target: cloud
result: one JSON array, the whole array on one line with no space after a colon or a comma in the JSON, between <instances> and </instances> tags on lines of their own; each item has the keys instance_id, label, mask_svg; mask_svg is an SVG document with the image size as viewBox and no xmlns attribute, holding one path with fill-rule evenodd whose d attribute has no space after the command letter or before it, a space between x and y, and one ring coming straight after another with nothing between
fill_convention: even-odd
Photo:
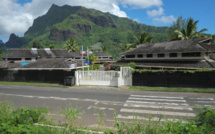
<instances>
[{"instance_id":1,"label":"cloud","mask_svg":"<svg viewBox=\"0 0 215 134\"><path fill-rule=\"evenodd\" d=\"M154 7L159 7L163 5L163 4L162 0L119 0L120 3L124 5L124 7L130 6L136 8L140 8L144 9Z\"/></svg>"},{"instance_id":2,"label":"cloud","mask_svg":"<svg viewBox=\"0 0 215 134\"><path fill-rule=\"evenodd\" d=\"M55 4L61 6L65 5L78 6L83 6L87 8L91 8L99 10L103 12L110 12L110 13L120 17L127 17L127 14L123 11L121 11L118 5L119 4L117 0L32 0L32 2L30 2L23 4L19 4L18 5L17 0L1 0L0 9L0 38L4 36L8 36L12 33L14 33L20 36L22 36L24 32L26 32L29 27L33 24L33 20L38 17L43 15L48 11L52 4Z\"/></svg>"},{"instance_id":3,"label":"cloud","mask_svg":"<svg viewBox=\"0 0 215 134\"><path fill-rule=\"evenodd\" d=\"M153 22L156 23L170 24L171 23L174 21L176 21L177 17L176 19L173 15L169 16L163 16L156 18L153 19Z\"/></svg>"},{"instance_id":4,"label":"cloud","mask_svg":"<svg viewBox=\"0 0 215 134\"><path fill-rule=\"evenodd\" d=\"M148 9L147 14L149 17L153 17L160 16L164 14L164 9L161 7L159 7L158 10L149 10Z\"/></svg>"}]
</instances>

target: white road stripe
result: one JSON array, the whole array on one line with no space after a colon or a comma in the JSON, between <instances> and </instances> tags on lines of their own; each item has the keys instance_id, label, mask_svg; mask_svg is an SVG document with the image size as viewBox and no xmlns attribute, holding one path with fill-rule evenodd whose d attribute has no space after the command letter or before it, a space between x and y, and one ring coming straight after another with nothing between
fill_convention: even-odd
<instances>
[{"instance_id":1,"label":"white road stripe","mask_svg":"<svg viewBox=\"0 0 215 134\"><path fill-rule=\"evenodd\" d=\"M28 98L33 98L33 96L22 96Z\"/></svg>"},{"instance_id":2,"label":"white road stripe","mask_svg":"<svg viewBox=\"0 0 215 134\"><path fill-rule=\"evenodd\" d=\"M194 102L203 103L215 103L215 101L196 101Z\"/></svg>"},{"instance_id":3,"label":"white road stripe","mask_svg":"<svg viewBox=\"0 0 215 134\"><path fill-rule=\"evenodd\" d=\"M127 99L134 100L141 100L154 101L160 101L173 102L186 102L186 100L177 100L163 99L158 99L144 98L138 98L130 97Z\"/></svg>"},{"instance_id":4,"label":"white road stripe","mask_svg":"<svg viewBox=\"0 0 215 134\"><path fill-rule=\"evenodd\" d=\"M44 97L42 96L37 98L44 99L50 99L50 97Z\"/></svg>"},{"instance_id":5,"label":"white road stripe","mask_svg":"<svg viewBox=\"0 0 215 134\"><path fill-rule=\"evenodd\" d=\"M184 116L195 117L195 114L193 113L189 113L175 112L161 111L157 111L147 110L133 109L126 109L122 108L120 111L120 112L135 113L148 114L163 115L179 116Z\"/></svg>"},{"instance_id":6,"label":"white road stripe","mask_svg":"<svg viewBox=\"0 0 215 134\"><path fill-rule=\"evenodd\" d=\"M139 103L143 104L141 103L146 104L152 104L165 105L173 105L177 106L180 105L185 106L189 106L189 104L185 103L167 103L155 102L151 102L137 101L132 101L128 100L125 102L130 103Z\"/></svg>"},{"instance_id":7,"label":"white road stripe","mask_svg":"<svg viewBox=\"0 0 215 134\"><path fill-rule=\"evenodd\" d=\"M173 99L185 99L182 97L176 97L162 96L151 96L137 95L129 95L132 97L137 97L150 98L160 98Z\"/></svg>"},{"instance_id":8,"label":"white road stripe","mask_svg":"<svg viewBox=\"0 0 215 134\"><path fill-rule=\"evenodd\" d=\"M165 119L160 118L162 119L155 117L151 118L147 118L139 116L123 116L119 114L119 116L118 114L116 118L121 119L125 119L132 120L136 119L140 120L144 120L149 121L147 120L156 121L163 121L161 122L172 121L173 122L182 121L182 123L186 123L188 122L180 119L165 118Z\"/></svg>"},{"instance_id":9,"label":"white road stripe","mask_svg":"<svg viewBox=\"0 0 215 134\"><path fill-rule=\"evenodd\" d=\"M132 104L126 103L122 106L126 107L130 107L143 108L147 108L162 109L166 109L181 110L187 110L192 111L194 110L190 107L177 107L179 106L175 107L166 106L162 106L158 105L160 106L157 106L153 105L155 106L151 105L142 105Z\"/></svg>"},{"instance_id":10,"label":"white road stripe","mask_svg":"<svg viewBox=\"0 0 215 134\"><path fill-rule=\"evenodd\" d=\"M199 100L215 100L212 98L188 98L191 99L196 100L194 99Z\"/></svg>"}]
</instances>

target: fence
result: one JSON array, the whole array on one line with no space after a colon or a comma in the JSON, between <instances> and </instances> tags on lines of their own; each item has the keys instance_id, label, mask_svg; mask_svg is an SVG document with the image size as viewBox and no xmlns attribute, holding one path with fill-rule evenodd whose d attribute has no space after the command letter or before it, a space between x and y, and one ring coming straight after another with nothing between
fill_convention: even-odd
<instances>
[{"instance_id":1,"label":"fence","mask_svg":"<svg viewBox=\"0 0 215 134\"><path fill-rule=\"evenodd\" d=\"M197 72L193 73L175 72L148 72L136 73L138 72L133 73L132 81L133 81L132 85L135 86L143 86L162 87L176 87L195 88L215 88L215 73L214 71L212 72Z\"/></svg>"},{"instance_id":2,"label":"fence","mask_svg":"<svg viewBox=\"0 0 215 134\"><path fill-rule=\"evenodd\" d=\"M74 76L74 71L58 70L10 70L4 69L6 70L1 69L0 72L0 81L11 81L28 82L36 82L53 83L58 83L63 84L64 78L68 76Z\"/></svg>"},{"instance_id":3,"label":"fence","mask_svg":"<svg viewBox=\"0 0 215 134\"><path fill-rule=\"evenodd\" d=\"M122 66L120 71L76 71L76 75L75 73L76 79L76 85L95 85L112 86L119 86L117 87L124 85L131 85L131 69L127 67L122 68Z\"/></svg>"}]
</instances>

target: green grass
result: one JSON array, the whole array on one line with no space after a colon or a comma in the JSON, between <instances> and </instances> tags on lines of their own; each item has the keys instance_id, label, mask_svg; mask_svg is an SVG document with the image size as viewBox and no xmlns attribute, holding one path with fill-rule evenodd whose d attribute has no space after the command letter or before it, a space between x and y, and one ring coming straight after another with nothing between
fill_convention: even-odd
<instances>
[{"instance_id":1,"label":"green grass","mask_svg":"<svg viewBox=\"0 0 215 134\"><path fill-rule=\"evenodd\" d=\"M178 92L194 92L209 93L215 93L215 90L209 89L200 89L186 88L173 88L159 87L139 87L131 86L130 89L137 90L141 91L140 90L155 91L169 91L173 92L171 91L175 92L173 91Z\"/></svg>"},{"instance_id":2,"label":"green grass","mask_svg":"<svg viewBox=\"0 0 215 134\"><path fill-rule=\"evenodd\" d=\"M0 81L0 85L25 85L38 86L64 86L60 84L43 83L39 83L27 82L12 82Z\"/></svg>"}]
</instances>

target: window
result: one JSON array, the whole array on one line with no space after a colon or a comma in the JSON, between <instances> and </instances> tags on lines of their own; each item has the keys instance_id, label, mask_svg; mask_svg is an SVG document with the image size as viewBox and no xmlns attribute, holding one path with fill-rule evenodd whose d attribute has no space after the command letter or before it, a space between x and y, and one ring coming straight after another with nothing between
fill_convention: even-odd
<instances>
[{"instance_id":1,"label":"window","mask_svg":"<svg viewBox=\"0 0 215 134\"><path fill-rule=\"evenodd\" d=\"M171 53L170 52L169 57L177 57L177 53Z\"/></svg>"},{"instance_id":2,"label":"window","mask_svg":"<svg viewBox=\"0 0 215 134\"><path fill-rule=\"evenodd\" d=\"M25 60L31 60L31 58L25 58Z\"/></svg>"},{"instance_id":3,"label":"window","mask_svg":"<svg viewBox=\"0 0 215 134\"><path fill-rule=\"evenodd\" d=\"M138 58L143 58L143 54L138 54Z\"/></svg>"},{"instance_id":4,"label":"window","mask_svg":"<svg viewBox=\"0 0 215 134\"><path fill-rule=\"evenodd\" d=\"M166 56L163 54L157 54L158 59L159 58L164 57Z\"/></svg>"},{"instance_id":5,"label":"window","mask_svg":"<svg viewBox=\"0 0 215 134\"><path fill-rule=\"evenodd\" d=\"M135 55L126 55L126 58L135 58Z\"/></svg>"},{"instance_id":6,"label":"window","mask_svg":"<svg viewBox=\"0 0 215 134\"><path fill-rule=\"evenodd\" d=\"M23 59L19 58L8 58L8 60L17 61L21 61Z\"/></svg>"},{"instance_id":7,"label":"window","mask_svg":"<svg viewBox=\"0 0 215 134\"><path fill-rule=\"evenodd\" d=\"M182 53L182 57L200 57L201 55L201 53L199 52L194 52L192 53Z\"/></svg>"},{"instance_id":8,"label":"window","mask_svg":"<svg viewBox=\"0 0 215 134\"><path fill-rule=\"evenodd\" d=\"M153 54L147 54L146 58L147 57L148 58L152 58L153 56Z\"/></svg>"}]
</instances>

